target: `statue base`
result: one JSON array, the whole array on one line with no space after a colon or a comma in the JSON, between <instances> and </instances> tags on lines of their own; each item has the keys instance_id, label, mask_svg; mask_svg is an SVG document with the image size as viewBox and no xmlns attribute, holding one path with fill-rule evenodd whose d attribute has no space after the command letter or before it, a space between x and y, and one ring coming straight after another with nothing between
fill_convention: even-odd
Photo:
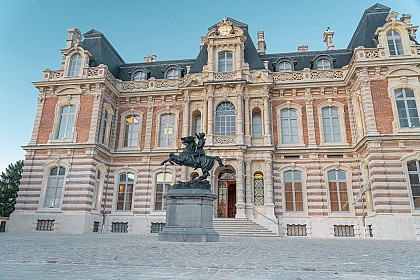
<instances>
[{"instance_id":1,"label":"statue base","mask_svg":"<svg viewBox=\"0 0 420 280\"><path fill-rule=\"evenodd\" d=\"M217 197L211 190L202 188L186 188L182 189L178 188L173 188L166 195L167 206L166 211L166 223L164 229L158 234L158 241L186 242L215 242L219 241L219 234L213 230L213 202Z\"/></svg>"}]
</instances>

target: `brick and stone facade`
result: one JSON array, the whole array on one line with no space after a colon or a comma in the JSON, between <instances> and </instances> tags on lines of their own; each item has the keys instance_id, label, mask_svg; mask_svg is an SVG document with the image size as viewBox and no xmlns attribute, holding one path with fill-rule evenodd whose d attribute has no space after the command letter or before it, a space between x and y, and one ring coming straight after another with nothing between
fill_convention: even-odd
<instances>
[{"instance_id":1,"label":"brick and stone facade","mask_svg":"<svg viewBox=\"0 0 420 280\"><path fill-rule=\"evenodd\" d=\"M408 163L420 162L420 128L415 125L420 103L420 47L415 40L416 28L406 14L400 19L388 8L378 4L366 10L347 50L335 50L330 29L325 32L327 51L266 54L264 33L259 31L257 49L250 38L247 25L229 18L211 27L203 40L197 59L175 61L156 61L154 57L143 63L125 63L101 32L92 30L82 36L78 29L70 29L66 48L62 49L63 61L61 70L45 69L43 81L33 83L39 91L37 111L31 140L24 148L27 153L15 211L7 228L12 232L28 232L43 228L62 233L89 233L102 227L105 232L115 231L117 225L123 225L124 231L135 234L150 232L152 224L165 222L164 194L170 184L195 177L198 171L185 167L159 165L171 152L178 153L182 150L181 137L201 131L206 133L206 154L220 156L228 168L213 168L209 181L218 198L214 211L215 217L246 218L287 237L291 226L304 225L309 237L335 237L342 228L359 238L404 239L420 239L420 191L410 179ZM403 125L395 91L413 91L416 106L408 112L411 125ZM400 33L398 54L393 54L387 33L391 31ZM234 125L226 118L228 111L218 112L223 104L231 106ZM368 23L377 25L372 35L363 28ZM372 42L363 41L364 35L372 36ZM370 21L373 14L380 15L375 23Z\"/></svg>"}]
</instances>

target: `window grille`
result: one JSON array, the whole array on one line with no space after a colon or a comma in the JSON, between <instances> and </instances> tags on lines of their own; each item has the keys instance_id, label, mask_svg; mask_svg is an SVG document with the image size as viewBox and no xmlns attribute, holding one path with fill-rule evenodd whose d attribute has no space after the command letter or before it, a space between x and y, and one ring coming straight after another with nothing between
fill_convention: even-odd
<instances>
[{"instance_id":1,"label":"window grille","mask_svg":"<svg viewBox=\"0 0 420 280\"><path fill-rule=\"evenodd\" d=\"M54 224L55 220L42 220L38 219L37 221L37 225L36 230L43 231L53 231Z\"/></svg>"},{"instance_id":2,"label":"window grille","mask_svg":"<svg viewBox=\"0 0 420 280\"><path fill-rule=\"evenodd\" d=\"M327 155L327 158L343 158L343 155Z\"/></svg>"},{"instance_id":3,"label":"window grille","mask_svg":"<svg viewBox=\"0 0 420 280\"><path fill-rule=\"evenodd\" d=\"M289 156L284 156L284 159L300 159L300 156L298 155L293 155Z\"/></svg>"},{"instance_id":4,"label":"window grille","mask_svg":"<svg viewBox=\"0 0 420 280\"><path fill-rule=\"evenodd\" d=\"M306 225L307 224L287 224L287 236L307 236Z\"/></svg>"},{"instance_id":5,"label":"window grille","mask_svg":"<svg viewBox=\"0 0 420 280\"><path fill-rule=\"evenodd\" d=\"M260 172L258 172L254 174L254 205L264 205L264 187L263 174Z\"/></svg>"},{"instance_id":6,"label":"window grille","mask_svg":"<svg viewBox=\"0 0 420 280\"><path fill-rule=\"evenodd\" d=\"M339 237L354 237L354 226L352 225L334 225L334 236Z\"/></svg>"},{"instance_id":7,"label":"window grille","mask_svg":"<svg viewBox=\"0 0 420 280\"><path fill-rule=\"evenodd\" d=\"M113 222L111 232L116 233L127 233L128 231L128 222Z\"/></svg>"},{"instance_id":8,"label":"window grille","mask_svg":"<svg viewBox=\"0 0 420 280\"><path fill-rule=\"evenodd\" d=\"M368 237L373 237L373 232L372 225L368 225L368 230L367 228L368 232Z\"/></svg>"},{"instance_id":9,"label":"window grille","mask_svg":"<svg viewBox=\"0 0 420 280\"><path fill-rule=\"evenodd\" d=\"M95 220L93 227L93 232L99 232L99 230L100 222L96 221Z\"/></svg>"},{"instance_id":10,"label":"window grille","mask_svg":"<svg viewBox=\"0 0 420 280\"><path fill-rule=\"evenodd\" d=\"M151 223L151 233L158 233L164 229L165 225L165 223Z\"/></svg>"}]
</instances>

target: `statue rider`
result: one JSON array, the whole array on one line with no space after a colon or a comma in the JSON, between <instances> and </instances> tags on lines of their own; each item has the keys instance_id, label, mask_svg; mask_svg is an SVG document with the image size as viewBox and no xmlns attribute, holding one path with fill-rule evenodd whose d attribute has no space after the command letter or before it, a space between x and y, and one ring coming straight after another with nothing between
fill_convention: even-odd
<instances>
[{"instance_id":1,"label":"statue rider","mask_svg":"<svg viewBox=\"0 0 420 280\"><path fill-rule=\"evenodd\" d=\"M200 161L201 157L205 155L204 149L203 148L205 144L205 134L203 133L196 133L196 136L198 140L198 142L196 146L196 150L193 156L195 160L194 161L194 166L193 166L195 170L200 166Z\"/></svg>"}]
</instances>

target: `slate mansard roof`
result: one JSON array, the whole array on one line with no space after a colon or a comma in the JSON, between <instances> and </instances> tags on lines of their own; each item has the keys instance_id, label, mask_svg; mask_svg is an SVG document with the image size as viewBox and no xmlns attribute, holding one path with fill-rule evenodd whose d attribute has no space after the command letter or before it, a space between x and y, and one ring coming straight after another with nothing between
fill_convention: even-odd
<instances>
[{"instance_id":1,"label":"slate mansard roof","mask_svg":"<svg viewBox=\"0 0 420 280\"><path fill-rule=\"evenodd\" d=\"M263 61L269 61L269 70L274 71L273 64L280 59L285 58L292 60L294 63L294 70L302 70L305 68L310 68L316 58L322 55L330 56L334 60L333 68L341 68L350 62L354 49L359 46L363 46L367 48L376 48L377 42L374 34L377 28L383 26L386 22L386 18L391 8L378 4L376 4L371 7L366 9L351 39L347 49L284 53L260 55L257 51L255 46L248 32L248 25L231 18L227 18L234 25L241 28L247 38L245 45L245 52L244 56L245 60L249 65L250 69L264 69ZM187 66L191 66L190 73L198 73L202 71L208 60L207 45L204 45L195 59L193 59L131 63L125 63L103 34L96 30L92 30L84 34L83 46L92 54L90 65L95 66L102 64L107 65L112 74L117 78L123 80L131 80L131 76L133 72L140 68L146 69L150 74L151 77L158 79L164 79L164 69L169 66L178 66L185 74ZM209 30L217 26L212 25Z\"/></svg>"}]
</instances>

